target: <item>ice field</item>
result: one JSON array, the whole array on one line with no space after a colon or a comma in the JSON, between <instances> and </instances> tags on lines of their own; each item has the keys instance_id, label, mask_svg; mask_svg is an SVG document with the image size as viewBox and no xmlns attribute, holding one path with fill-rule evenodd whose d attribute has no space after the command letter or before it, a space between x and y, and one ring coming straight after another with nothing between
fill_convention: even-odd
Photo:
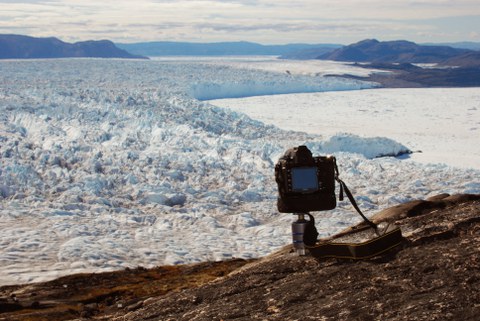
<instances>
[{"instance_id":1,"label":"ice field","mask_svg":"<svg viewBox=\"0 0 480 321\"><path fill-rule=\"evenodd\" d=\"M89 59L19 60L0 61L0 268L0 285L41 281L72 273L225 259L234 257L249 258L265 255L290 242L291 215L277 213L276 206L277 189L273 176L273 165L286 149L301 144L307 144L315 154L333 153L338 159L341 174L367 215L401 202L442 193L480 193L480 165L478 132L480 125L480 89L373 89L375 84L323 76L344 73L364 74L371 71L331 62L299 62L257 58L200 59L163 58L146 61ZM315 214L319 231L323 237L361 220L347 202L341 202L335 210ZM409 150L423 150L406 159L376 156L397 154ZM212 99L259 96L250 98L206 101ZM449 156L453 151L460 154L461 162Z\"/></svg>"}]
</instances>

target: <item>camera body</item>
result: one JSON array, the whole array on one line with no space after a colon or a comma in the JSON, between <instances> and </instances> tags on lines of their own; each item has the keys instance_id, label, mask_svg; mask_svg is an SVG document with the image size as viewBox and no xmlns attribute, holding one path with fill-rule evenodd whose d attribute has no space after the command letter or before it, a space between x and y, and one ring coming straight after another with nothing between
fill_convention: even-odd
<instances>
[{"instance_id":1,"label":"camera body","mask_svg":"<svg viewBox=\"0 0 480 321\"><path fill-rule=\"evenodd\" d=\"M278 211L284 213L307 213L311 211L321 211L334 209L336 206L335 185L336 162L334 156L319 156L313 157L311 151L304 145L287 150L284 155L279 159L275 167L275 178L278 186L279 196L277 202Z\"/></svg>"}]
</instances>

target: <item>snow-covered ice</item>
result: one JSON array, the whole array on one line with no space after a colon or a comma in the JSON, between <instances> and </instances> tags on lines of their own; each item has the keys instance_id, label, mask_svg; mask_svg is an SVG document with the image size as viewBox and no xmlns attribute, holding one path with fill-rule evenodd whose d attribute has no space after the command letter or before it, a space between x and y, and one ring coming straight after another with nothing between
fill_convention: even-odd
<instances>
[{"instance_id":1,"label":"snow-covered ice","mask_svg":"<svg viewBox=\"0 0 480 321\"><path fill-rule=\"evenodd\" d=\"M422 151L409 156L412 160L424 163L443 163L459 167L480 169L480 88L411 88L407 89L376 89L342 92L329 92L261 97L253 97L238 99L223 99L211 101L212 104L247 114L251 117L268 124L273 124L283 129L300 131L327 136L337 135L341 132L346 132L364 137L388 137L404 144L414 151ZM355 143L353 148L358 148L359 144Z\"/></svg>"},{"instance_id":2,"label":"snow-covered ice","mask_svg":"<svg viewBox=\"0 0 480 321\"><path fill-rule=\"evenodd\" d=\"M439 193L480 192L479 168L460 168L438 163L425 163L380 156L410 149L425 149L420 138L426 132L419 132L417 137L396 135L404 130L404 122L386 122L382 133L357 131L329 114L335 107L364 124L363 112L355 109L375 101L381 106L376 114L373 108L365 112L373 119L398 108L398 96L427 97L428 93L405 90L394 92L370 90L375 84L322 76L353 68L336 63L318 63L300 62L256 59L247 60L171 59L144 61L88 59L0 61L0 285L40 281L76 272L113 270L129 267L184 263L235 257L246 258L262 256L290 242L291 215L277 213L275 205L277 191L273 176L273 165L286 148L306 143L316 154L334 153L338 159L341 175L368 214L398 203ZM250 102L238 100L240 113L213 105L204 99L286 94L311 93L279 96L264 96L257 109L263 110L267 100L283 99L275 113L250 118L243 113L256 109ZM319 233L327 235L360 220L348 203L342 202L335 210L316 214ZM329 98L329 110L320 113L338 124L329 130L308 133L310 126L288 127L298 122L298 115L312 113L305 98L312 94L312 103ZM454 90L444 89L442 107L462 101L471 115L466 120L477 119L477 125L467 122L474 136L478 126L478 91L462 94ZM363 93L374 96L359 105L353 106ZM441 100L424 99L419 105L437 104ZM441 117L456 117L460 111L440 113ZM294 114L283 112L289 105L297 108ZM444 131L451 133L456 127L447 126ZM274 127L306 131L295 132ZM472 151L479 151L476 143Z\"/></svg>"}]
</instances>

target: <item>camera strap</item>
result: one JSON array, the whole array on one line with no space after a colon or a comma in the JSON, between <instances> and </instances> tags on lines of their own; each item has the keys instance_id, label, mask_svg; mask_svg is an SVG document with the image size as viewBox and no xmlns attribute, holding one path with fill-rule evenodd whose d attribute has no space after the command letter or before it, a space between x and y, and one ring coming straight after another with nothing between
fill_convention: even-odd
<instances>
[{"instance_id":1,"label":"camera strap","mask_svg":"<svg viewBox=\"0 0 480 321\"><path fill-rule=\"evenodd\" d=\"M312 245L304 244L314 258L320 258L354 259L355 260L372 258L388 251L402 244L403 238L400 228L396 227L397 228L390 229L381 235L364 242L355 243L343 242L337 242L325 241Z\"/></svg>"},{"instance_id":2,"label":"camera strap","mask_svg":"<svg viewBox=\"0 0 480 321\"><path fill-rule=\"evenodd\" d=\"M339 183L340 189L339 200L342 201L344 200L344 192L355 209L360 215L366 223L374 229L378 236L378 228L376 224L371 221L363 214L355 200L352 193L350 191L344 181L339 178L339 173L338 168L335 157L334 160L335 180Z\"/></svg>"},{"instance_id":3,"label":"camera strap","mask_svg":"<svg viewBox=\"0 0 480 321\"><path fill-rule=\"evenodd\" d=\"M342 201L344 200L343 193L344 191L352 205L355 209L360 215L367 224L374 229L377 234L378 234L378 229L377 225L370 220L363 214L355 200L352 194L345 183L340 179L337 176L336 179L340 186L340 191L339 200Z\"/></svg>"},{"instance_id":4,"label":"camera strap","mask_svg":"<svg viewBox=\"0 0 480 321\"><path fill-rule=\"evenodd\" d=\"M315 227L315 220L309 213L310 220L307 224L304 234L304 243L306 247L315 258L322 258L359 259L367 259L381 254L401 244L403 240L403 237L400 228L388 225L382 233L380 233L377 225L370 220L363 214L350 191L344 181L340 179L335 157L334 160L335 180L339 183L340 189L339 200L343 202L344 192L355 209L369 226L375 230L376 237L371 237L368 241L357 243L323 241L317 244L316 240L318 233ZM366 229L358 229L358 233Z\"/></svg>"}]
</instances>

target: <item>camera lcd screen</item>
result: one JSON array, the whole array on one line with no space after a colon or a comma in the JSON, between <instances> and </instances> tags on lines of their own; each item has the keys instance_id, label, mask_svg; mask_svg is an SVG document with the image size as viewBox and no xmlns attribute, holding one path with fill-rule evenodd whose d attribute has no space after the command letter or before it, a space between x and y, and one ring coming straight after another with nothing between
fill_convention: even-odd
<instances>
[{"instance_id":1,"label":"camera lcd screen","mask_svg":"<svg viewBox=\"0 0 480 321\"><path fill-rule=\"evenodd\" d=\"M317 171L317 167L295 167L291 169L292 187L292 192L312 192L317 191L319 187L318 184Z\"/></svg>"}]
</instances>

